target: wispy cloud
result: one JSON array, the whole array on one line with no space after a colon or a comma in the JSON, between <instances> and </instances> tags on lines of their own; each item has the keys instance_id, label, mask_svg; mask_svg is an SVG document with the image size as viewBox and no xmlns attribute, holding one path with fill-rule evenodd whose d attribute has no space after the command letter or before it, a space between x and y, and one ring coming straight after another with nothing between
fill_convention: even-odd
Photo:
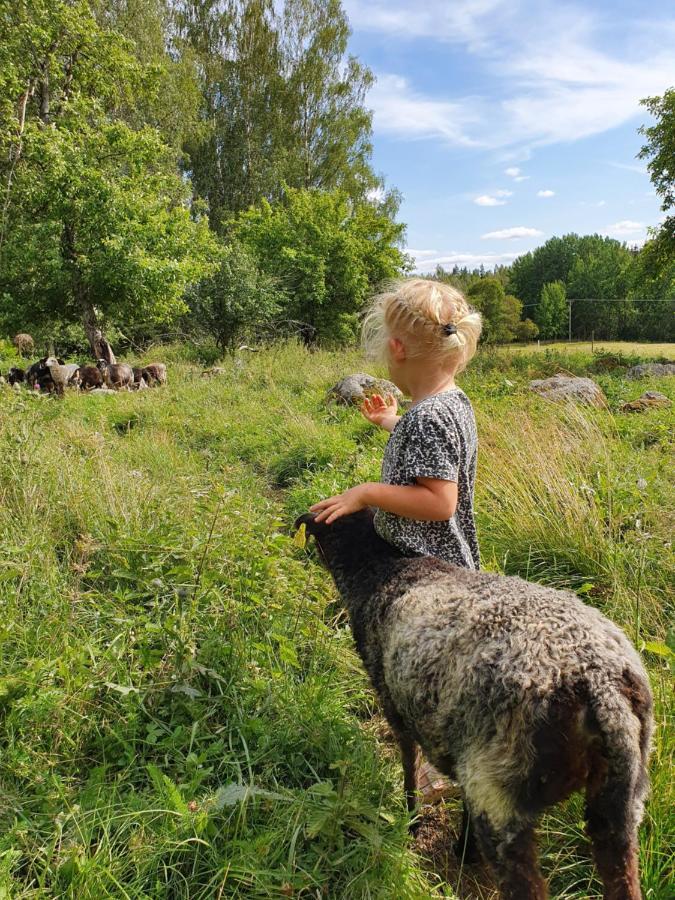
<instances>
[{"instance_id":1,"label":"wispy cloud","mask_svg":"<svg viewBox=\"0 0 675 900\"><path fill-rule=\"evenodd\" d=\"M392 133L408 139L439 138L451 145L476 146L480 143L466 133L467 126L475 124L479 119L479 111L476 105L468 101L450 102L428 98L413 89L407 80L397 75L386 74L380 76L368 96L368 103L373 108L375 128L383 132Z\"/></svg>"},{"instance_id":2,"label":"wispy cloud","mask_svg":"<svg viewBox=\"0 0 675 900\"><path fill-rule=\"evenodd\" d=\"M509 228L503 229L486 233L481 236L482 240L491 239L499 240L510 239L517 239L529 237L537 237L543 235L543 232L537 229L523 226L516 226Z\"/></svg>"},{"instance_id":3,"label":"wispy cloud","mask_svg":"<svg viewBox=\"0 0 675 900\"><path fill-rule=\"evenodd\" d=\"M555 196L555 191L548 189L543 190L539 190L536 195L541 198L549 198Z\"/></svg>"},{"instance_id":4,"label":"wispy cloud","mask_svg":"<svg viewBox=\"0 0 675 900\"><path fill-rule=\"evenodd\" d=\"M610 161L609 165L615 168L633 172L643 175L647 175L648 173L646 166L642 166L637 164L629 164L617 162Z\"/></svg>"},{"instance_id":5,"label":"wispy cloud","mask_svg":"<svg viewBox=\"0 0 675 900\"><path fill-rule=\"evenodd\" d=\"M390 91L372 91L367 100L375 112L375 125L409 138L442 136L453 143L525 151L532 146L573 141L612 129L639 115L647 116L640 106L641 97L662 93L675 76L672 52L664 34L674 32L675 16L633 21L613 52L606 49L605 33L617 25L604 10L585 10L569 3L514 4L503 0L420 0L413 6L403 0L346 0L347 10L354 28L378 32L400 41L423 40L460 44L479 68L487 86L483 96L468 98L450 95L431 99L406 82L398 88L390 81L398 76L390 73L379 77L389 83ZM471 111L479 104L482 115L472 119ZM516 181L528 178L519 172L512 176Z\"/></svg>"},{"instance_id":6,"label":"wispy cloud","mask_svg":"<svg viewBox=\"0 0 675 900\"><path fill-rule=\"evenodd\" d=\"M513 192L507 189L498 189L492 194L481 195L475 198L474 199L474 203L480 206L489 207L502 206L506 204L506 198L513 196Z\"/></svg>"},{"instance_id":7,"label":"wispy cloud","mask_svg":"<svg viewBox=\"0 0 675 900\"><path fill-rule=\"evenodd\" d=\"M515 252L501 253L487 253L483 254L457 251L441 252L426 250L413 250L409 248L405 252L413 257L415 272L431 272L439 265L447 268L451 268L456 265L461 267L476 268L482 265L488 268L492 268L496 265L506 265L512 262L519 254Z\"/></svg>"},{"instance_id":8,"label":"wispy cloud","mask_svg":"<svg viewBox=\"0 0 675 900\"><path fill-rule=\"evenodd\" d=\"M528 179L531 176L523 175L520 167L510 167L504 170L506 174L510 177L516 182L521 182Z\"/></svg>"},{"instance_id":9,"label":"wispy cloud","mask_svg":"<svg viewBox=\"0 0 675 900\"><path fill-rule=\"evenodd\" d=\"M647 229L645 223L628 220L621 220L609 226L604 233L608 235L620 238L627 238L628 236L637 235L644 232Z\"/></svg>"}]
</instances>

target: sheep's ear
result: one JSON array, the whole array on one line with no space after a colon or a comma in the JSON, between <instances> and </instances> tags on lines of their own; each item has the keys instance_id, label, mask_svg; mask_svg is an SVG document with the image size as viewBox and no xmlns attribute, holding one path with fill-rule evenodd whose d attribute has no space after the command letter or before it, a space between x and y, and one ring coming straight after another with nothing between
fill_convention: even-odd
<instances>
[{"instance_id":1,"label":"sheep's ear","mask_svg":"<svg viewBox=\"0 0 675 900\"><path fill-rule=\"evenodd\" d=\"M309 535L316 534L318 527L315 521L316 517L314 513L305 513L297 518L294 524L293 532L297 534L304 525L304 532Z\"/></svg>"}]
</instances>

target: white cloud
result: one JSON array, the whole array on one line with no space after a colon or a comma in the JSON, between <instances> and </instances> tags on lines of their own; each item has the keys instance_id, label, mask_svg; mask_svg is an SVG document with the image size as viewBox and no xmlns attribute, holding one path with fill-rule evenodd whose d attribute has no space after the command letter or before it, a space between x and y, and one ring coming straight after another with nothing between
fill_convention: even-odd
<instances>
[{"instance_id":1,"label":"white cloud","mask_svg":"<svg viewBox=\"0 0 675 900\"><path fill-rule=\"evenodd\" d=\"M537 196L541 198L549 198L554 196L555 192L552 190L547 189L545 190L540 190L537 192Z\"/></svg>"},{"instance_id":2,"label":"white cloud","mask_svg":"<svg viewBox=\"0 0 675 900\"><path fill-rule=\"evenodd\" d=\"M474 203L480 206L489 207L493 207L505 205L506 201L495 196L487 195L482 195L474 198Z\"/></svg>"},{"instance_id":3,"label":"white cloud","mask_svg":"<svg viewBox=\"0 0 675 900\"><path fill-rule=\"evenodd\" d=\"M622 220L609 226L604 233L611 236L620 237L626 237L630 235L635 235L645 231L646 227L645 223L628 220Z\"/></svg>"},{"instance_id":4,"label":"white cloud","mask_svg":"<svg viewBox=\"0 0 675 900\"><path fill-rule=\"evenodd\" d=\"M481 236L482 239L494 239L498 240L507 239L512 239L541 236L543 232L537 229L521 226L517 226L487 233Z\"/></svg>"},{"instance_id":5,"label":"white cloud","mask_svg":"<svg viewBox=\"0 0 675 900\"><path fill-rule=\"evenodd\" d=\"M452 4L444 0L425 0L415 5L377 0L344 0L344 6L353 28L368 31L372 31L403 39L418 38L430 38L453 43L465 43L476 49L484 46L485 27L481 19L506 5L504 0L453 0Z\"/></svg>"},{"instance_id":6,"label":"white cloud","mask_svg":"<svg viewBox=\"0 0 675 900\"><path fill-rule=\"evenodd\" d=\"M513 192L509 190L505 189L500 189L495 192L495 196L502 197L509 197L513 195Z\"/></svg>"},{"instance_id":7,"label":"white cloud","mask_svg":"<svg viewBox=\"0 0 675 900\"><path fill-rule=\"evenodd\" d=\"M455 264L461 267L476 268L482 265L490 269L496 265L506 265L513 261L519 254L515 252L507 253L490 253L480 254L468 252L452 251L444 253L438 253L434 251L418 251L407 248L406 253L412 256L415 262L415 272L430 272L440 265L446 268L452 268Z\"/></svg>"},{"instance_id":8,"label":"white cloud","mask_svg":"<svg viewBox=\"0 0 675 900\"><path fill-rule=\"evenodd\" d=\"M675 75L668 34L675 34L675 17L662 14L640 21L635 14L610 51L605 35L618 27L609 10L583 10L579 5L557 4L544 0L538 4L513 3L502 0L422 0L413 6L405 0L346 0L347 11L354 29L379 32L393 41L429 41L459 44L473 57L481 82L487 84L484 95L471 98L452 96L430 98L406 85L406 97L418 108L415 116L403 101L400 115L382 114L375 90L367 97L375 112L375 126L384 117L389 131L411 137L444 137L454 143L485 146L493 149L508 148L516 156L538 145L573 141L610 130L633 119L645 120L647 114L640 105L641 98L661 93ZM528 176L508 170L510 178L525 180ZM478 103L482 114L474 119L468 117Z\"/></svg>"},{"instance_id":9,"label":"white cloud","mask_svg":"<svg viewBox=\"0 0 675 900\"><path fill-rule=\"evenodd\" d=\"M466 101L450 102L428 98L413 90L406 79L396 75L386 74L380 75L368 96L368 105L374 110L374 125L377 130L398 135L407 139L438 138L452 145L475 146L479 143L466 134L466 127L478 121L480 112L476 105Z\"/></svg>"},{"instance_id":10,"label":"white cloud","mask_svg":"<svg viewBox=\"0 0 675 900\"><path fill-rule=\"evenodd\" d=\"M416 258L431 257L439 255L439 251L433 250L419 250L410 248L406 248L406 253Z\"/></svg>"},{"instance_id":11,"label":"white cloud","mask_svg":"<svg viewBox=\"0 0 675 900\"><path fill-rule=\"evenodd\" d=\"M505 174L509 176L514 178L518 177L521 173L521 169L518 167L510 167L504 170Z\"/></svg>"},{"instance_id":12,"label":"white cloud","mask_svg":"<svg viewBox=\"0 0 675 900\"><path fill-rule=\"evenodd\" d=\"M609 165L615 168L634 172L638 174L647 175L648 173L646 167L635 164L628 164L615 162L611 161Z\"/></svg>"}]
</instances>

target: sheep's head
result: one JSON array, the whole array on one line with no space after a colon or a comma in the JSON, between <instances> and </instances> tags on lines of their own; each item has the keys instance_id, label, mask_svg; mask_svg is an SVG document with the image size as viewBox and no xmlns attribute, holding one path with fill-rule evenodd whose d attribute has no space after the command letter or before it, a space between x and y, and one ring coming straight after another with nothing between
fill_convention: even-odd
<instances>
[{"instance_id":1,"label":"sheep's head","mask_svg":"<svg viewBox=\"0 0 675 900\"><path fill-rule=\"evenodd\" d=\"M96 366L99 371L104 372L107 368L107 363L105 359L101 358L99 358L96 362Z\"/></svg>"},{"instance_id":2,"label":"sheep's head","mask_svg":"<svg viewBox=\"0 0 675 900\"><path fill-rule=\"evenodd\" d=\"M316 514L308 512L298 517L294 526L296 536L304 531L304 535L313 537L321 558L326 565L332 568L332 562L346 554L355 555L357 550L363 550L371 544L373 540L379 541L373 526L373 510L368 509L336 519L331 525L316 520ZM303 539L299 538L298 545L303 544Z\"/></svg>"}]
</instances>

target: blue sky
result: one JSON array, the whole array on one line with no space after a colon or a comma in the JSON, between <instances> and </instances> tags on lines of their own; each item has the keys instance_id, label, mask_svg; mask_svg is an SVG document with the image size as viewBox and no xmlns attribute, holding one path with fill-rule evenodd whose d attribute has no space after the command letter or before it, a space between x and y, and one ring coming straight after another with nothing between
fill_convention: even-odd
<instances>
[{"instance_id":1,"label":"blue sky","mask_svg":"<svg viewBox=\"0 0 675 900\"><path fill-rule=\"evenodd\" d=\"M648 226L657 225L663 216L643 162L635 158L643 142L636 128L650 120L638 101L675 85L675 6L665 0L656 0L647 6L623 0L598 0L586 5L545 0L417 0L343 0L353 31L349 49L372 69L378 80L365 101L374 113L374 165L403 195L400 217L408 225L407 244L421 271L432 270L437 263L474 266L508 262L556 234L600 232L636 245L644 242Z\"/></svg>"}]
</instances>

